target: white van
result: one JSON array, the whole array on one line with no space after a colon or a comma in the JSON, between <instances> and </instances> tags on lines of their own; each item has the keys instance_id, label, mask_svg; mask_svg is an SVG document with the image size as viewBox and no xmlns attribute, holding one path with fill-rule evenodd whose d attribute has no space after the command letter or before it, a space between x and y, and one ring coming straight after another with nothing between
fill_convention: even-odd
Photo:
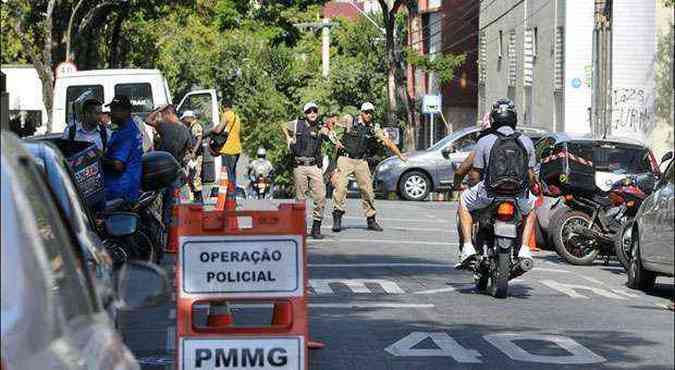
<instances>
[{"instance_id":1,"label":"white van","mask_svg":"<svg viewBox=\"0 0 675 370\"><path fill-rule=\"evenodd\" d=\"M115 95L127 95L133 104L133 114L142 117L160 105L172 103L171 96L166 79L158 69L106 69L81 71L66 74L56 79L54 93L53 118L52 132L63 132L66 126L79 112L80 104L89 98L95 98L105 103L111 101ZM178 113L188 110L194 110L204 119L218 125L220 120L217 97L215 90L198 90L186 94L177 106ZM215 159L215 182L220 178L220 157Z\"/></svg>"},{"instance_id":2,"label":"white van","mask_svg":"<svg viewBox=\"0 0 675 370\"><path fill-rule=\"evenodd\" d=\"M8 104L9 119L14 127L19 127L28 135L42 128L46 127L47 117L47 113L43 102L42 85L41 81L35 69L32 65L1 65L0 69L6 76L6 90L9 95Z\"/></svg>"}]
</instances>

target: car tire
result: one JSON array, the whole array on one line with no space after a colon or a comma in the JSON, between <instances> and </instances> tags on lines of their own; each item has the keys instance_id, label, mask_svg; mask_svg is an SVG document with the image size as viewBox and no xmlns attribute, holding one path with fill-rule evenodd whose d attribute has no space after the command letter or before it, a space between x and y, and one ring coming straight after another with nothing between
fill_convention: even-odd
<instances>
[{"instance_id":1,"label":"car tire","mask_svg":"<svg viewBox=\"0 0 675 370\"><path fill-rule=\"evenodd\" d=\"M615 243L614 247L615 254L617 258L626 271L628 271L630 267L631 259L631 255L634 241L632 235L633 230L634 231L634 222L628 222L621 226L621 229L617 233L615 237Z\"/></svg>"},{"instance_id":2,"label":"car tire","mask_svg":"<svg viewBox=\"0 0 675 370\"><path fill-rule=\"evenodd\" d=\"M627 271L627 286L632 289L636 289L644 291L648 291L654 288L656 277L656 273L646 270L642 264L640 256L640 246L638 233L634 229L633 236L633 244L630 262L629 263L629 267Z\"/></svg>"},{"instance_id":3,"label":"car tire","mask_svg":"<svg viewBox=\"0 0 675 370\"><path fill-rule=\"evenodd\" d=\"M420 171L413 170L404 174L399 181L399 192L402 198L409 201L420 201L425 200L428 195L431 191L431 181L426 174Z\"/></svg>"},{"instance_id":4,"label":"car tire","mask_svg":"<svg viewBox=\"0 0 675 370\"><path fill-rule=\"evenodd\" d=\"M554 232L555 225L559 225L561 223L561 219L565 213L569 210L567 207L560 207L554 210L553 210L549 219L548 228L544 232L546 236L546 243L551 246L555 246L554 240L555 230ZM555 247L553 249L560 255Z\"/></svg>"}]
</instances>

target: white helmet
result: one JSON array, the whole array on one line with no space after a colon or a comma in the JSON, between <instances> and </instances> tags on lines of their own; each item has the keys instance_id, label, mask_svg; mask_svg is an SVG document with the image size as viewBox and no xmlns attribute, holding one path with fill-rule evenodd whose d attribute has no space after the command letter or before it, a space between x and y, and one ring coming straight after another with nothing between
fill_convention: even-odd
<instances>
[{"instance_id":1,"label":"white helmet","mask_svg":"<svg viewBox=\"0 0 675 370\"><path fill-rule=\"evenodd\" d=\"M257 157L260 158L265 158L266 156L266 151L263 147L259 147L256 153Z\"/></svg>"}]
</instances>

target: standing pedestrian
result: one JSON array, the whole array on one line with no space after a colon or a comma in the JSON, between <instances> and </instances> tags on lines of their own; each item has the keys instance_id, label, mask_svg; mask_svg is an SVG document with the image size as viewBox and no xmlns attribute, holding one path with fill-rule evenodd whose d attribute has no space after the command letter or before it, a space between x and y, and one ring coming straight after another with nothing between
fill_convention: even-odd
<instances>
[{"instance_id":1,"label":"standing pedestrian","mask_svg":"<svg viewBox=\"0 0 675 370\"><path fill-rule=\"evenodd\" d=\"M122 198L129 202L135 202L140 195L142 168L142 136L133 121L131 114L132 105L127 96L118 95L106 106L110 107L112 123L117 126L117 130L112 133L102 162L104 171L104 184L107 201Z\"/></svg>"},{"instance_id":2,"label":"standing pedestrian","mask_svg":"<svg viewBox=\"0 0 675 370\"><path fill-rule=\"evenodd\" d=\"M322 162L322 156L321 147L323 142L329 138L329 130L319 123L318 105L309 101L303 108L305 118L292 121L282 125L282 129L293 157L294 168L293 172L296 195L296 199L305 201L308 190L313 201L312 223L311 236L315 239L323 239L321 232L321 226L326 200L326 190L320 166Z\"/></svg>"},{"instance_id":3,"label":"standing pedestrian","mask_svg":"<svg viewBox=\"0 0 675 370\"><path fill-rule=\"evenodd\" d=\"M219 149L215 148L217 152L221 155L222 161L221 165L226 167L229 182L232 186L233 192L228 191L227 194L228 199L236 199L237 183L236 169L237 163L242 150L240 135L241 125L239 116L232 109L232 104L227 98L223 98L223 108L221 112L221 121L219 125L208 131L205 136L220 135L226 137L223 145Z\"/></svg>"},{"instance_id":4,"label":"standing pedestrian","mask_svg":"<svg viewBox=\"0 0 675 370\"><path fill-rule=\"evenodd\" d=\"M339 141L342 147L338 155L335 185L333 220L333 232L340 232L342 228L342 218L345 212L345 202L347 191L348 177L353 173L359 188L362 200L362 205L367 221L368 230L379 231L383 230L376 220L375 198L372 183L372 176L366 159L372 152L378 144L384 145L402 160L407 162L407 157L399 151L398 147L389 140L383 130L373 122L374 105L366 101L361 107L361 111L358 117L345 116L342 122L343 130L339 137Z\"/></svg>"},{"instance_id":5,"label":"standing pedestrian","mask_svg":"<svg viewBox=\"0 0 675 370\"><path fill-rule=\"evenodd\" d=\"M72 121L66 128L63 133L63 138L70 140L82 141L95 144L97 148L100 152L104 152L111 135L111 131L106 126L100 122L102 107L102 103L96 99L91 98L85 101L82 105L82 119Z\"/></svg>"},{"instance_id":6,"label":"standing pedestrian","mask_svg":"<svg viewBox=\"0 0 675 370\"><path fill-rule=\"evenodd\" d=\"M188 171L188 182L193 200L200 203L203 203L202 190L202 182L201 175L203 159L202 147L203 127L198 121L194 111L185 111L181 116L181 120L191 131L193 146L189 153L189 157L187 169Z\"/></svg>"},{"instance_id":7,"label":"standing pedestrian","mask_svg":"<svg viewBox=\"0 0 675 370\"><path fill-rule=\"evenodd\" d=\"M185 169L187 164L186 159L186 155L192 148L192 137L189 129L179 120L174 105L163 105L149 114L145 119L145 123L154 128L158 133L160 142L157 148L160 151L166 151L173 155L180 165ZM172 214L171 210L175 200L175 193L179 186L180 178L175 183L164 190L162 207L163 221L166 226L171 223Z\"/></svg>"}]
</instances>

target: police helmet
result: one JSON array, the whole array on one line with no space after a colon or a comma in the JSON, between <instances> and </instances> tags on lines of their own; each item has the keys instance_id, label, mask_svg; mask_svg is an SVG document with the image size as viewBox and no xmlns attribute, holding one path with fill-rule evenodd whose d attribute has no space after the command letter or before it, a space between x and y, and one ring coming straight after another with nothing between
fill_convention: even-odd
<instances>
[{"instance_id":1,"label":"police helmet","mask_svg":"<svg viewBox=\"0 0 675 370\"><path fill-rule=\"evenodd\" d=\"M263 147L259 147L256 153L258 159L259 158L265 158L266 156L266 151Z\"/></svg>"},{"instance_id":2,"label":"police helmet","mask_svg":"<svg viewBox=\"0 0 675 370\"><path fill-rule=\"evenodd\" d=\"M499 99L493 104L490 116L492 129L496 129L503 126L510 126L511 128L515 128L517 123L517 112L514 104L511 100L507 99Z\"/></svg>"}]
</instances>

